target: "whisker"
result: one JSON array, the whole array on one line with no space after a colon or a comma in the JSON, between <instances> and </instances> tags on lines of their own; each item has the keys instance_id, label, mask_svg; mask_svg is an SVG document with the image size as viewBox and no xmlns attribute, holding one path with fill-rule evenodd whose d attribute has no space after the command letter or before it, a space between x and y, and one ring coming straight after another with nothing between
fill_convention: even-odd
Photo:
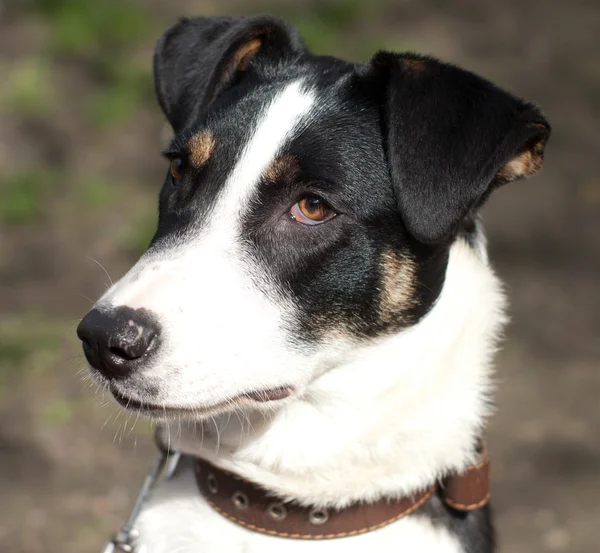
<instances>
[{"instance_id":1,"label":"whisker","mask_svg":"<svg viewBox=\"0 0 600 553\"><path fill-rule=\"evenodd\" d=\"M127 436L127 438L128 438L135 428L136 425L139 419L140 413L141 412L137 411L135 420L134 421L132 427ZM136 440L134 446L135 449L135 444L137 444L137 437L136 435Z\"/></svg>"},{"instance_id":2,"label":"whisker","mask_svg":"<svg viewBox=\"0 0 600 553\"><path fill-rule=\"evenodd\" d=\"M93 305L96 302L87 296L81 293L76 293L76 291L73 295L81 297L87 300Z\"/></svg>"},{"instance_id":3,"label":"whisker","mask_svg":"<svg viewBox=\"0 0 600 553\"><path fill-rule=\"evenodd\" d=\"M101 263L95 259L90 256L85 256L89 259L96 263L104 272L108 278L110 282L110 285L113 286L114 284L113 280L112 279L107 271Z\"/></svg>"}]
</instances>

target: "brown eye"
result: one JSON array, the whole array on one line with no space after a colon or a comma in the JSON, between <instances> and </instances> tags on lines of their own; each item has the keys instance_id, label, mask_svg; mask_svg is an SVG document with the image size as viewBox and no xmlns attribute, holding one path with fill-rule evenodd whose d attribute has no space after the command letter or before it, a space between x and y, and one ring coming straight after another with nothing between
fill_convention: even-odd
<instances>
[{"instance_id":1,"label":"brown eye","mask_svg":"<svg viewBox=\"0 0 600 553\"><path fill-rule=\"evenodd\" d=\"M308 196L303 198L299 201L290 209L290 213L293 219L302 224L311 225L319 224L331 219L336 216L336 212L323 199L316 196Z\"/></svg>"},{"instance_id":2,"label":"brown eye","mask_svg":"<svg viewBox=\"0 0 600 553\"><path fill-rule=\"evenodd\" d=\"M179 158L173 158L170 163L170 171L173 185L177 185L182 175L183 171L184 164L183 159Z\"/></svg>"}]
</instances>

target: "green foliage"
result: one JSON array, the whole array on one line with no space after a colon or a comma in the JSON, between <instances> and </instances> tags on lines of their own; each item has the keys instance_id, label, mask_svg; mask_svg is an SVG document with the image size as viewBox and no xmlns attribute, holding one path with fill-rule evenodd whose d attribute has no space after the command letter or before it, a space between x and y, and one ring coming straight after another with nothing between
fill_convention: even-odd
<instances>
[{"instance_id":1,"label":"green foliage","mask_svg":"<svg viewBox=\"0 0 600 553\"><path fill-rule=\"evenodd\" d=\"M10 366L18 366L29 356L31 349L30 341L20 336L4 336L0 344L0 368Z\"/></svg>"},{"instance_id":2,"label":"green foliage","mask_svg":"<svg viewBox=\"0 0 600 553\"><path fill-rule=\"evenodd\" d=\"M9 320L0 320L0 385L12 374L22 376L48 366L48 357L56 355L60 348L62 335L64 327L58 323L51 324L41 317L35 317L28 315Z\"/></svg>"},{"instance_id":3,"label":"green foliage","mask_svg":"<svg viewBox=\"0 0 600 553\"><path fill-rule=\"evenodd\" d=\"M114 183L108 182L96 177L92 177L82 182L79 191L82 202L85 207L96 208L106 207L112 204L115 199L114 193L115 187Z\"/></svg>"},{"instance_id":4,"label":"green foliage","mask_svg":"<svg viewBox=\"0 0 600 553\"><path fill-rule=\"evenodd\" d=\"M3 199L0 203L0 223L16 224L32 222L42 214L44 198L48 191L58 185L60 176L50 170L33 170L25 172L12 174L0 177L0 195Z\"/></svg>"},{"instance_id":5,"label":"green foliage","mask_svg":"<svg viewBox=\"0 0 600 553\"><path fill-rule=\"evenodd\" d=\"M89 114L91 122L98 126L109 126L123 121L141 105L151 101L153 92L152 79L149 69L141 68L132 64L113 62L102 68L106 84L93 96L89 106Z\"/></svg>"},{"instance_id":6,"label":"green foliage","mask_svg":"<svg viewBox=\"0 0 600 553\"><path fill-rule=\"evenodd\" d=\"M145 10L128 0L33 0L34 7L47 18L51 25L53 47L57 52L79 56L96 57L107 51L114 52L124 46L135 44L147 34L150 26L148 17Z\"/></svg>"},{"instance_id":7,"label":"green foliage","mask_svg":"<svg viewBox=\"0 0 600 553\"><path fill-rule=\"evenodd\" d=\"M285 5L271 0L267 0L258 7L254 7L250 13L271 13L288 20L298 27L300 33L310 49L318 54L328 54L354 61L366 61L375 52L382 49L401 51L409 49L406 44L397 42L393 36L367 34L369 29L380 28L381 24L378 20L383 12L383 3L379 0L316 0Z\"/></svg>"},{"instance_id":8,"label":"green foliage","mask_svg":"<svg viewBox=\"0 0 600 553\"><path fill-rule=\"evenodd\" d=\"M150 35L155 34L154 23L148 14L148 10L130 0L33 0L33 6L49 25L51 40L50 49L54 56L65 56L85 62L91 77L97 82L97 92L89 99L88 118L94 127L103 127L120 123L134 113L139 105L148 102L153 90L152 86L149 61L145 57L142 67L131 60L136 48L140 47Z\"/></svg>"},{"instance_id":9,"label":"green foliage","mask_svg":"<svg viewBox=\"0 0 600 553\"><path fill-rule=\"evenodd\" d=\"M73 413L73 406L68 402L64 400L59 400L52 403L45 408L42 414L42 418L44 421L53 425L62 425L67 423L72 419Z\"/></svg>"},{"instance_id":10,"label":"green foliage","mask_svg":"<svg viewBox=\"0 0 600 553\"><path fill-rule=\"evenodd\" d=\"M296 25L307 44L314 52L322 54L334 54L343 55L342 47L347 46L343 49L348 51L348 33L351 28L358 23L372 11L372 4L361 0L329 0L302 4L295 7L288 7L277 4L268 4L263 11L273 13L289 20Z\"/></svg>"},{"instance_id":11,"label":"green foliage","mask_svg":"<svg viewBox=\"0 0 600 553\"><path fill-rule=\"evenodd\" d=\"M30 355L35 350L52 350L57 348L60 344L59 336L54 332L52 328L39 321L34 323L30 318L26 318L11 325L0 326L2 334L2 340L0 340L0 364L10 364L17 365L23 363Z\"/></svg>"},{"instance_id":12,"label":"green foliage","mask_svg":"<svg viewBox=\"0 0 600 553\"><path fill-rule=\"evenodd\" d=\"M373 7L369 3L362 0L338 0L334 1L319 2L310 7L310 11L314 13L317 18L332 26L347 26L359 22L361 18Z\"/></svg>"},{"instance_id":13,"label":"green foliage","mask_svg":"<svg viewBox=\"0 0 600 553\"><path fill-rule=\"evenodd\" d=\"M54 104L56 100L55 94L50 81L50 63L45 58L30 58L2 69L6 75L3 87L2 103L9 111L17 111L25 115L41 115L47 112Z\"/></svg>"},{"instance_id":14,"label":"green foliage","mask_svg":"<svg viewBox=\"0 0 600 553\"><path fill-rule=\"evenodd\" d=\"M89 106L89 118L92 124L99 127L107 127L123 121L135 110L138 104L138 94L136 90L124 85L116 84L115 86L107 87L99 91L92 99Z\"/></svg>"}]
</instances>

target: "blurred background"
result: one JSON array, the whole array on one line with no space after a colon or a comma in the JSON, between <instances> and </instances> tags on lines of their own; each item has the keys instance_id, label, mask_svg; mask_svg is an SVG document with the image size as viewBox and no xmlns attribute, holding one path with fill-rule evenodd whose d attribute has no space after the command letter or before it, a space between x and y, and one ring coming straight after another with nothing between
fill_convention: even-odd
<instances>
[{"instance_id":1,"label":"blurred background","mask_svg":"<svg viewBox=\"0 0 600 553\"><path fill-rule=\"evenodd\" d=\"M110 281L120 276L144 250L156 223L156 197L167 166L159 155L164 122L154 99L150 68L153 44L161 32L183 14L274 13L295 21L313 50L362 61L378 48L417 51L432 54L475 71L542 106L554 128L542 173L532 180L509 185L495 194L484 212L493 260L510 296L512 320L498 363L497 413L488 434L493 460L493 491L501 553L598 552L600 503L600 4L595 0L456 0L282 1L258 0L0 0L0 551L15 553L93 553L124 520L140 480L154 452L149 424L129 418L81 378L83 363L74 327Z\"/></svg>"}]
</instances>

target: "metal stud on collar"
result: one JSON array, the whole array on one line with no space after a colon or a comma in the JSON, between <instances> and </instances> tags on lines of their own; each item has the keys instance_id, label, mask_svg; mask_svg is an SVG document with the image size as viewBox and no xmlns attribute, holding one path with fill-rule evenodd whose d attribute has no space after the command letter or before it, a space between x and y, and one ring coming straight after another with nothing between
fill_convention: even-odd
<instances>
[{"instance_id":1,"label":"metal stud on collar","mask_svg":"<svg viewBox=\"0 0 600 553\"><path fill-rule=\"evenodd\" d=\"M235 491L232 497L232 501L234 505L237 509L245 509L249 507L250 503L248 496L244 493L240 491Z\"/></svg>"},{"instance_id":2,"label":"metal stud on collar","mask_svg":"<svg viewBox=\"0 0 600 553\"><path fill-rule=\"evenodd\" d=\"M212 494L216 494L218 491L218 485L217 480L214 474L213 473L209 473L207 477L207 486L209 490Z\"/></svg>"},{"instance_id":3,"label":"metal stud on collar","mask_svg":"<svg viewBox=\"0 0 600 553\"><path fill-rule=\"evenodd\" d=\"M326 523L329 519L329 514L327 510L323 509L319 509L315 508L310 511L308 516L309 522L313 525L318 526Z\"/></svg>"},{"instance_id":4,"label":"metal stud on collar","mask_svg":"<svg viewBox=\"0 0 600 553\"><path fill-rule=\"evenodd\" d=\"M266 510L267 514L271 518L276 521L283 521L287 516L287 509L281 502L275 502L268 505Z\"/></svg>"}]
</instances>

